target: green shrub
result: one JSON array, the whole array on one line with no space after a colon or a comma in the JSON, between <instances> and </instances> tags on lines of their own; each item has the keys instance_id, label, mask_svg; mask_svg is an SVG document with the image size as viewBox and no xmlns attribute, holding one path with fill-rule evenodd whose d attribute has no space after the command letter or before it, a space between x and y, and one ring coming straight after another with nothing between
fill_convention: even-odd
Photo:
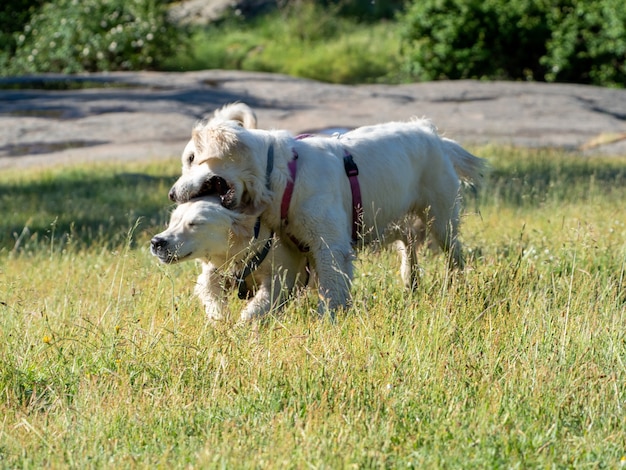
<instances>
[{"instance_id":1,"label":"green shrub","mask_svg":"<svg viewBox=\"0 0 626 470\"><path fill-rule=\"evenodd\" d=\"M378 0L374 1L354 0L343 0L339 1L333 0L322 0L312 3L318 3L325 7L336 7L339 14L356 18L362 20L376 20L385 18L387 19L392 18L395 12L400 10L404 3L404 0Z\"/></svg>"},{"instance_id":2,"label":"green shrub","mask_svg":"<svg viewBox=\"0 0 626 470\"><path fill-rule=\"evenodd\" d=\"M547 81L565 81L626 87L626 9L622 0L604 0L593 2L574 0L561 8L553 10L552 25L553 34L547 44L547 54L540 61L547 69L545 77Z\"/></svg>"},{"instance_id":3,"label":"green shrub","mask_svg":"<svg viewBox=\"0 0 626 470\"><path fill-rule=\"evenodd\" d=\"M35 11L42 4L44 0L13 0L4 2L0 7L0 54L8 56L12 55L15 49L14 33L21 31L28 22Z\"/></svg>"},{"instance_id":4,"label":"green shrub","mask_svg":"<svg viewBox=\"0 0 626 470\"><path fill-rule=\"evenodd\" d=\"M405 68L410 78L421 80L479 78L560 81L620 86L626 85L626 11L621 0L602 0L591 2L580 0L521 0L514 2L503 0L423 0L412 4L400 18Z\"/></svg>"},{"instance_id":5,"label":"green shrub","mask_svg":"<svg viewBox=\"0 0 626 470\"><path fill-rule=\"evenodd\" d=\"M402 18L402 41L409 74L421 80L481 78L485 77L502 79L533 78L542 73L539 59L545 52L545 43L549 35L540 0L520 0L516 2L501 0L426 0L413 3Z\"/></svg>"},{"instance_id":6,"label":"green shrub","mask_svg":"<svg viewBox=\"0 0 626 470\"><path fill-rule=\"evenodd\" d=\"M76 73L74 72L150 69L157 68L164 59L173 53L181 42L181 32L168 23L164 4L156 0L60 0L44 5L25 27L24 31L16 35L17 51L8 66L8 74L48 72Z\"/></svg>"}]
</instances>

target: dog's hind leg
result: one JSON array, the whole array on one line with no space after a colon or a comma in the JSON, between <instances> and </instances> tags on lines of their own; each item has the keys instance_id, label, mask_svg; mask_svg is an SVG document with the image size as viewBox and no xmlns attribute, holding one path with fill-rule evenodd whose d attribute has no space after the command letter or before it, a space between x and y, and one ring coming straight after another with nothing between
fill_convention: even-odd
<instances>
[{"instance_id":1,"label":"dog's hind leg","mask_svg":"<svg viewBox=\"0 0 626 470\"><path fill-rule=\"evenodd\" d=\"M436 195L430 206L424 213L422 219L430 228L430 233L438 244L448 255L448 261L451 268L463 269L465 264L462 249L462 245L458 239L459 217L459 207L458 180L455 185L456 191L452 192L442 192Z\"/></svg>"},{"instance_id":2,"label":"dog's hind leg","mask_svg":"<svg viewBox=\"0 0 626 470\"><path fill-rule=\"evenodd\" d=\"M427 236L427 231L426 226L420 218L408 216L406 220L405 226L403 230L403 237L396 242L396 247L401 257L401 276L405 287L409 290L414 290L419 285L420 271L418 259L418 251L425 241Z\"/></svg>"},{"instance_id":3,"label":"dog's hind leg","mask_svg":"<svg viewBox=\"0 0 626 470\"><path fill-rule=\"evenodd\" d=\"M413 290L419 285L420 271L418 260L418 251L426 239L427 235L426 226L421 219L413 215L408 215L403 221L396 224L391 224L385 234L385 243L393 242L393 245L400 257L401 265L400 272L403 283L408 290Z\"/></svg>"}]
</instances>

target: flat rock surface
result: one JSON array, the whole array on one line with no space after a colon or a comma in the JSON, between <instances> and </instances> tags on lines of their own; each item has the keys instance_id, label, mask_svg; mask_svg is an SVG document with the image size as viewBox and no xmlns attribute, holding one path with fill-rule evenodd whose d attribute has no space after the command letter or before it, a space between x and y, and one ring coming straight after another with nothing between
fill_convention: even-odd
<instances>
[{"instance_id":1,"label":"flat rock surface","mask_svg":"<svg viewBox=\"0 0 626 470\"><path fill-rule=\"evenodd\" d=\"M431 118L442 134L466 145L498 144L532 147L557 147L589 154L626 155L626 91L579 85L511 82L447 81L399 85L335 85L272 74L213 70L187 73L117 73L76 76L51 76L0 80L0 139L0 168L69 164L88 161L178 158L189 137L193 123L227 102L240 101L247 103L257 112L259 127L286 129L294 133L340 130L392 120L405 120L414 116ZM58 90L60 83L65 88L82 80L93 87ZM20 88L6 89L17 81L21 83ZM24 89L25 81L33 84L33 89Z\"/></svg>"}]
</instances>

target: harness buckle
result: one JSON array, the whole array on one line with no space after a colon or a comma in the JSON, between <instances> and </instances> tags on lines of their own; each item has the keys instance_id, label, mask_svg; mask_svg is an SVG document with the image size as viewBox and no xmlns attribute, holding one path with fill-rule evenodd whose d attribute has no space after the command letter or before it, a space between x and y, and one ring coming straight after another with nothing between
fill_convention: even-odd
<instances>
[{"instance_id":1,"label":"harness buckle","mask_svg":"<svg viewBox=\"0 0 626 470\"><path fill-rule=\"evenodd\" d=\"M353 159L352 155L346 151L345 150L344 162L344 166L346 174L349 177L354 177L359 175L359 171L357 166Z\"/></svg>"}]
</instances>

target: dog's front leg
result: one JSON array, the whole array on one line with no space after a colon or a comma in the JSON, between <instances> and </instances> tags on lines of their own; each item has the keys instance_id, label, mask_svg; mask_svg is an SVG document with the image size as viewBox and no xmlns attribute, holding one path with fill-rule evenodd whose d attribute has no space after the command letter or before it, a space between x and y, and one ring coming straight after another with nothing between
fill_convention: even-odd
<instances>
[{"instance_id":1,"label":"dog's front leg","mask_svg":"<svg viewBox=\"0 0 626 470\"><path fill-rule=\"evenodd\" d=\"M213 264L204 262L202 268L202 272L199 276L194 290L196 295L199 297L204 306L206 314L209 320L218 321L224 319L224 312L226 308L226 299L224 289L224 278Z\"/></svg>"},{"instance_id":2,"label":"dog's front leg","mask_svg":"<svg viewBox=\"0 0 626 470\"><path fill-rule=\"evenodd\" d=\"M326 246L321 249L313 253L315 268L318 276L319 288L318 290L320 299L318 306L318 313L322 316L327 313L334 319L335 312L341 308L345 309L349 307L351 302L350 292L353 275L353 265L352 263L354 256L351 248L334 248Z\"/></svg>"},{"instance_id":3,"label":"dog's front leg","mask_svg":"<svg viewBox=\"0 0 626 470\"><path fill-rule=\"evenodd\" d=\"M260 282L256 293L241 313L241 321L249 321L255 318L263 317L273 309L278 309L283 305L287 297L291 292L294 282L284 278L282 270L272 267L269 269L265 269L255 274L255 279ZM290 282L291 286L287 287Z\"/></svg>"},{"instance_id":4,"label":"dog's front leg","mask_svg":"<svg viewBox=\"0 0 626 470\"><path fill-rule=\"evenodd\" d=\"M271 311L281 309L291 297L297 285L306 286L308 279L307 259L299 251L280 244L274 246L273 258L262 265L254 275L259 287L256 294L241 314L241 320L245 321L265 315Z\"/></svg>"},{"instance_id":5,"label":"dog's front leg","mask_svg":"<svg viewBox=\"0 0 626 470\"><path fill-rule=\"evenodd\" d=\"M266 278L258 288L254 296L243 310L241 313L240 319L243 323L265 315L271 310L271 301L270 290L267 284L269 284L269 280Z\"/></svg>"}]
</instances>

